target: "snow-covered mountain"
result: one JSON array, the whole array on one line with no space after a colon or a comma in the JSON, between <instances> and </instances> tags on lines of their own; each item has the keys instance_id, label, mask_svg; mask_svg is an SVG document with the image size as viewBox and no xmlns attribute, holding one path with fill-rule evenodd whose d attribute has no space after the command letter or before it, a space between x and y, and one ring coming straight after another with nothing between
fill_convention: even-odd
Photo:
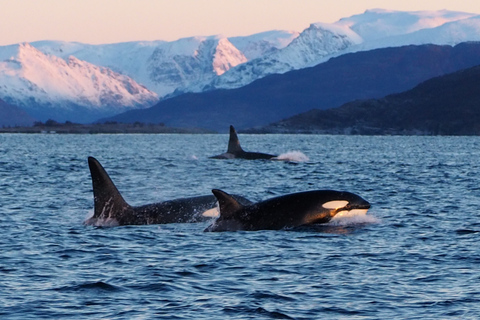
<instances>
[{"instance_id":1,"label":"snow-covered mountain","mask_svg":"<svg viewBox=\"0 0 480 320\"><path fill-rule=\"evenodd\" d=\"M322 61L324 57L329 56L335 53L344 52L349 48L362 42L361 38L347 27L319 23L315 23L305 30L288 45L284 48L271 53L256 59L230 70L220 77L215 78L212 83L211 87L218 88L236 88L250 83L269 74L282 73L295 69L299 69L314 65Z\"/></svg>"},{"instance_id":2,"label":"snow-covered mountain","mask_svg":"<svg viewBox=\"0 0 480 320\"><path fill-rule=\"evenodd\" d=\"M387 47L397 47L412 44L441 44L453 45L467 41L480 41L480 16L475 14L444 10L407 12L376 9L368 10L361 14L341 19L333 24L319 23L313 23L287 46L280 50L248 62L230 70L221 76L215 79L210 87L219 88L237 88L270 74L280 73L312 66L324 62L333 57L348 53Z\"/></svg>"},{"instance_id":3,"label":"snow-covered mountain","mask_svg":"<svg viewBox=\"0 0 480 320\"><path fill-rule=\"evenodd\" d=\"M455 45L462 42L475 41L480 41L480 16L474 16L459 20L445 23L437 27L428 29L422 29L406 34L402 34L367 42L354 49L361 50L366 50L387 47L395 47L412 44L417 45L426 44L449 45Z\"/></svg>"},{"instance_id":4,"label":"snow-covered mountain","mask_svg":"<svg viewBox=\"0 0 480 320\"><path fill-rule=\"evenodd\" d=\"M291 43L293 39L299 36L300 32L292 31L286 31L275 30L242 37L235 37L229 38L229 41L244 54L248 61L265 56L285 47Z\"/></svg>"},{"instance_id":5,"label":"snow-covered mountain","mask_svg":"<svg viewBox=\"0 0 480 320\"><path fill-rule=\"evenodd\" d=\"M341 19L333 24L350 28L354 32L362 38L364 42L370 42L375 40L387 38L395 36L409 34L424 29L430 29L435 28L450 22L466 19L478 15L476 14L445 10L433 11L417 11L409 12L390 10L377 9L367 10L364 13Z\"/></svg>"},{"instance_id":6,"label":"snow-covered mountain","mask_svg":"<svg viewBox=\"0 0 480 320\"><path fill-rule=\"evenodd\" d=\"M221 36L195 37L185 38L170 42L162 41L133 42L98 45L52 41L33 42L32 45L46 54L56 55L65 59L72 55L78 58L99 66L107 67L119 73L126 75L155 92L161 97L177 92L202 91L216 78L235 66L285 47L299 34L295 32L279 31L270 31L249 36L228 38Z\"/></svg>"},{"instance_id":7,"label":"snow-covered mountain","mask_svg":"<svg viewBox=\"0 0 480 320\"><path fill-rule=\"evenodd\" d=\"M50 117L59 120L92 121L103 115L111 115L132 109L149 107L158 100L158 96L128 77L114 72L106 67L99 67L71 56L67 60L51 55L46 55L27 43L11 46L3 54L9 53L10 57L1 56L0 69L0 90L1 98L9 103L20 107L37 119L44 120Z\"/></svg>"},{"instance_id":8,"label":"snow-covered mountain","mask_svg":"<svg viewBox=\"0 0 480 320\"><path fill-rule=\"evenodd\" d=\"M0 47L0 97L9 103L22 107L39 120L50 118L60 121L69 120L80 122L91 121L130 109L147 107L166 95L188 91L202 91L216 78L235 66L285 47L297 36L298 32L270 31L245 37L235 37L230 40L225 37L219 36L185 38L170 42L163 41L135 42L94 45L73 42L51 41L41 41Z\"/></svg>"}]
</instances>

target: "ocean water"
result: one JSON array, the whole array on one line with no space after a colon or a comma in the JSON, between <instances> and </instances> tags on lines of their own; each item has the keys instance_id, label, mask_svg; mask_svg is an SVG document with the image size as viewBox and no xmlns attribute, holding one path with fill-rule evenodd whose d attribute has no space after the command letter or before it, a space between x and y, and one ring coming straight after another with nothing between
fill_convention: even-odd
<instances>
[{"instance_id":1,"label":"ocean water","mask_svg":"<svg viewBox=\"0 0 480 320\"><path fill-rule=\"evenodd\" d=\"M248 151L295 155L296 161L212 160L207 157L226 151L228 135L41 135L1 134L0 140L0 319L387 319L480 319L480 137L398 137L299 135L239 135L242 146ZM210 194L212 187L242 195L254 201L288 193L317 189L333 189L354 192L373 204L366 217L355 220L293 230L211 233L203 232L208 223L137 226L106 228L83 226L83 222L93 211L93 198L87 156L95 156L103 165L128 203L138 205L180 197Z\"/></svg>"}]
</instances>

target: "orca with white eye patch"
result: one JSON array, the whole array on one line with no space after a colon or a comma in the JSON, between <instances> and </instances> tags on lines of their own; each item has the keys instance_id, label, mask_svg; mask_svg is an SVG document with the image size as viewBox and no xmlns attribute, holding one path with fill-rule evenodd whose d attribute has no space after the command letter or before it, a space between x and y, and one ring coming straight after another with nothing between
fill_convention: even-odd
<instances>
[{"instance_id":1,"label":"orca with white eye patch","mask_svg":"<svg viewBox=\"0 0 480 320\"><path fill-rule=\"evenodd\" d=\"M356 211L367 212L370 207L370 203L358 195L349 192L330 190L316 190L289 194L273 198L263 201L251 204L244 205L235 200L232 196L220 190L213 189L212 192L218 199L220 211L220 216L204 231L234 231L243 230L247 231L264 230L277 230L313 224L327 223L339 213Z\"/></svg>"}]
</instances>

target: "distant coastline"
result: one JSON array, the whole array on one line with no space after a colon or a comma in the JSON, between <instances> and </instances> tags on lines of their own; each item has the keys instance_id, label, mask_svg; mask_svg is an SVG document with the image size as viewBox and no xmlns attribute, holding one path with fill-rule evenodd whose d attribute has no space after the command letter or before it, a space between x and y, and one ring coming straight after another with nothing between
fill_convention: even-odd
<instances>
[{"instance_id":1,"label":"distant coastline","mask_svg":"<svg viewBox=\"0 0 480 320\"><path fill-rule=\"evenodd\" d=\"M210 130L199 128L177 128L165 126L164 124L147 124L138 122L132 123L122 123L112 122L89 124L80 124L68 122L64 123L59 123L52 120L47 120L45 123L37 122L32 126L16 126L0 128L0 133L15 133L38 134L42 133L47 134L124 134L148 134L171 133L199 134L204 133L217 133Z\"/></svg>"}]
</instances>

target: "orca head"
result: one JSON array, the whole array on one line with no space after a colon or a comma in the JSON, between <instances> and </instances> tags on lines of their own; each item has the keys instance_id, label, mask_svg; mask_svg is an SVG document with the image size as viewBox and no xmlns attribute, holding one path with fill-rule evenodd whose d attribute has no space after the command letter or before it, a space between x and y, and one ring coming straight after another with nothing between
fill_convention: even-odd
<instances>
[{"instance_id":1,"label":"orca head","mask_svg":"<svg viewBox=\"0 0 480 320\"><path fill-rule=\"evenodd\" d=\"M349 217L347 216L365 215L371 206L369 202L357 195L349 192L335 192L335 196L328 201L322 203L322 208L330 211L330 215L332 218Z\"/></svg>"},{"instance_id":2,"label":"orca head","mask_svg":"<svg viewBox=\"0 0 480 320\"><path fill-rule=\"evenodd\" d=\"M311 224L326 223L338 216L365 215L370 207L369 203L358 195L348 192L329 190L318 190L305 193L305 195L311 204L307 210L305 215L303 218L303 224Z\"/></svg>"},{"instance_id":3,"label":"orca head","mask_svg":"<svg viewBox=\"0 0 480 320\"><path fill-rule=\"evenodd\" d=\"M203 231L232 231L243 230L243 224L239 217L243 210L244 206L232 196L227 193L217 189L213 189L212 192L218 200L218 207L219 215L217 219L208 227Z\"/></svg>"}]
</instances>

